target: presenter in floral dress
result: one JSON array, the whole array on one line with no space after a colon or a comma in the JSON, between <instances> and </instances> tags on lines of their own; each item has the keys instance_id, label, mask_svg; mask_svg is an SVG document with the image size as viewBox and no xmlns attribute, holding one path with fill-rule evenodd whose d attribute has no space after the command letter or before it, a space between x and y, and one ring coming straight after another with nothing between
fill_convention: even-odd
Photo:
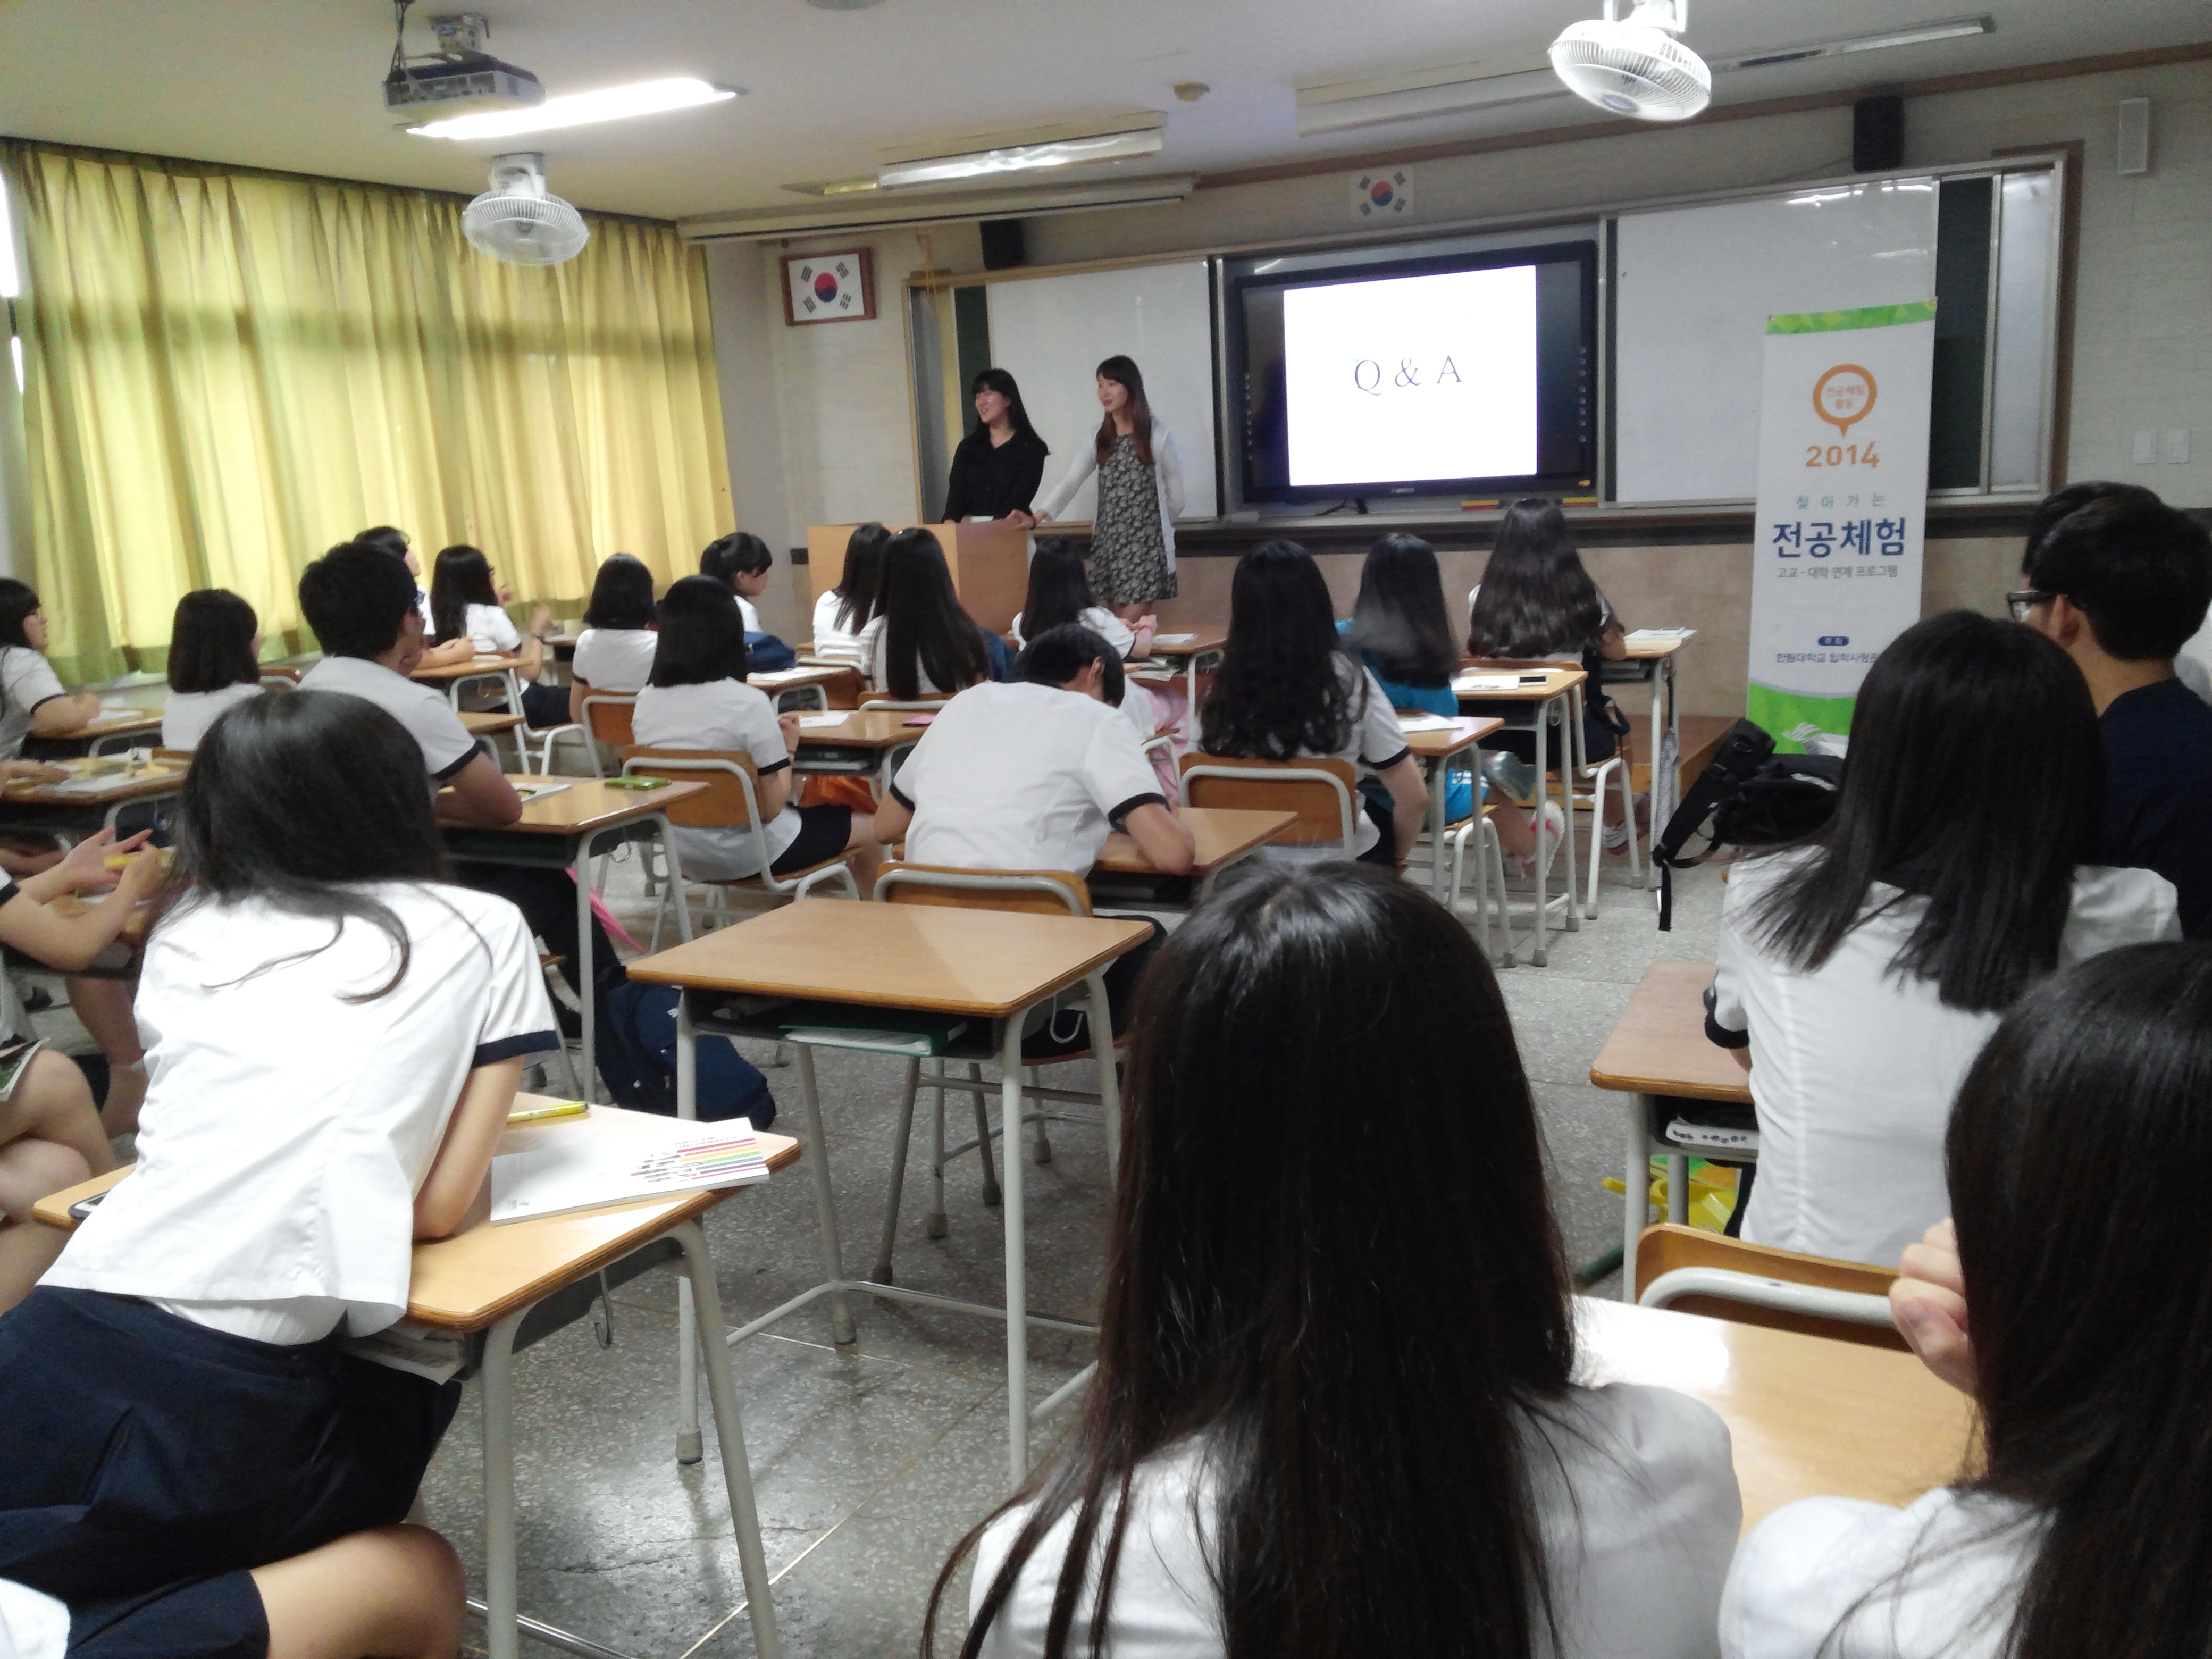
<instances>
[{"instance_id":1,"label":"presenter in floral dress","mask_svg":"<svg viewBox=\"0 0 2212 1659\"><path fill-rule=\"evenodd\" d=\"M1134 609L1176 594L1174 519L1184 507L1180 455L1173 433L1151 412L1139 369L1127 356L1114 356L1100 363L1096 386L1103 416L1093 443L1080 449L1066 476L1037 506L1035 519L1048 521L1065 507L1086 477L1097 473L1097 495L1091 549L1091 581L1094 591L1110 609Z\"/></svg>"}]
</instances>

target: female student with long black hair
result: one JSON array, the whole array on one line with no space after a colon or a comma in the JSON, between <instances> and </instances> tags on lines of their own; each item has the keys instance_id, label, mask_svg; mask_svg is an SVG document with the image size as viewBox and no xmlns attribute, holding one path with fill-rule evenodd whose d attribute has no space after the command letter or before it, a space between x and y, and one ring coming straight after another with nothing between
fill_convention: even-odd
<instances>
[{"instance_id":1,"label":"female student with long black hair","mask_svg":"<svg viewBox=\"0 0 2212 1659\"><path fill-rule=\"evenodd\" d=\"M2121 950L2057 974L2016 1004L1968 1071L1950 1115L1946 1154L1953 1221L1908 1251L1891 1301L1901 1325L1937 1374L1972 1394L1978 1408L1979 1468L1903 1509L1837 1497L1805 1499L1768 1516L1741 1547L1723 1604L1720 1635L1728 1659L2075 1659L2079 1655L2193 1656L2212 1651L2212 1210L2203 1198L2212 1182L2212 946L2191 943Z\"/></svg>"},{"instance_id":2,"label":"female student with long black hair","mask_svg":"<svg viewBox=\"0 0 2212 1659\"><path fill-rule=\"evenodd\" d=\"M1550 498L1529 497L1515 501L1504 514L1480 583L1469 594L1468 654L1486 659L1529 664L1556 662L1583 667L1590 678L1584 690L1584 740L1588 758L1594 763L1613 756L1627 726L1600 689L1600 664L1626 655L1624 628L1583 565L1562 509ZM1497 734L1487 746L1510 750L1525 762L1534 759L1534 732L1509 730Z\"/></svg>"},{"instance_id":3,"label":"female student with long black hair","mask_svg":"<svg viewBox=\"0 0 2212 1659\"><path fill-rule=\"evenodd\" d=\"M812 615L812 651L817 658L830 655L843 659L860 656L860 635L873 615L884 548L891 533L878 522L857 526L849 537L838 582L817 598Z\"/></svg>"},{"instance_id":4,"label":"female student with long black hair","mask_svg":"<svg viewBox=\"0 0 2212 1659\"><path fill-rule=\"evenodd\" d=\"M692 576L673 582L659 605L659 642L649 685L638 694L632 726L640 746L746 752L757 769L756 791L774 873L804 870L853 848L855 873L865 897L883 857L869 816L834 802L806 806L793 805L791 761L799 716L777 714L769 695L746 684L746 647L742 617L727 587L708 577ZM675 832L678 863L686 877L698 880L739 879L761 873L750 830L677 827Z\"/></svg>"},{"instance_id":5,"label":"female student with long black hair","mask_svg":"<svg viewBox=\"0 0 2212 1659\"><path fill-rule=\"evenodd\" d=\"M1102 362L1096 371L1097 396L1104 415L1092 443L1080 447L1066 474L1038 506L1034 516L1041 523L1063 511L1086 477L1096 472L1098 479L1091 544L1093 584L1109 606L1121 611L1176 594L1174 518L1184 509L1184 494L1179 450L1171 430L1152 413L1140 371L1132 359L1118 354Z\"/></svg>"},{"instance_id":6,"label":"female student with long black hair","mask_svg":"<svg viewBox=\"0 0 2212 1659\"><path fill-rule=\"evenodd\" d=\"M99 717L100 700L97 691L68 694L46 659L49 631L40 599L30 586L12 578L0 577L0 760L20 756L26 737L64 738L73 735Z\"/></svg>"},{"instance_id":7,"label":"female student with long black hair","mask_svg":"<svg viewBox=\"0 0 2212 1659\"><path fill-rule=\"evenodd\" d=\"M1445 605L1440 568L1431 546L1420 538L1401 533L1386 536L1370 549L1364 562L1353 616L1337 625L1349 651L1370 671L1394 708L1416 710L1456 719L1460 708L1450 684L1460 655ZM1533 822L1508 802L1492 818L1503 848L1528 870L1538 844ZM1455 823L1475 810L1480 787L1474 777L1455 772L1447 787L1447 817Z\"/></svg>"},{"instance_id":8,"label":"female student with long black hair","mask_svg":"<svg viewBox=\"0 0 2212 1659\"><path fill-rule=\"evenodd\" d=\"M972 518L1014 520L1026 526L1035 523L1029 511L1040 485L1048 448L1032 426L1013 377L1002 368L988 368L976 374L970 386L977 423L957 446L951 459L944 519L953 522Z\"/></svg>"},{"instance_id":9,"label":"female student with long black hair","mask_svg":"<svg viewBox=\"0 0 2212 1659\"><path fill-rule=\"evenodd\" d=\"M862 629L859 641L871 686L899 700L954 693L992 675L982 632L958 599L940 544L931 532L915 527L892 536L884 549L873 617Z\"/></svg>"},{"instance_id":10,"label":"female student with long black hair","mask_svg":"<svg viewBox=\"0 0 2212 1659\"><path fill-rule=\"evenodd\" d=\"M1726 1430L1707 1408L1664 1389L1577 1386L1571 1286L1546 1194L1535 1112L1498 984L1464 927L1419 892L1379 870L1254 864L1233 875L1160 949L1139 993L1095 1376L1067 1450L963 1543L938 1587L979 1539L963 1659L1186 1659L1219 1654L1297 1659L1452 1654L1485 1659L1614 1654L1675 1659L1711 1654L1717 1598L1741 1517ZM1347 1125L1393 1155L1345 1159Z\"/></svg>"},{"instance_id":11,"label":"female student with long black hair","mask_svg":"<svg viewBox=\"0 0 2212 1659\"><path fill-rule=\"evenodd\" d=\"M1741 1231L1747 1241L1885 1266L1947 1211L1940 1145L1957 1083L2008 1007L2052 969L2121 945L2179 936L2173 887L2152 872L2097 865L2103 767L2100 733L2086 685L2063 652L2029 629L1954 611L1908 628L1874 663L1857 696L1840 799L1827 825L1800 843L1740 860L1723 897L1716 981L1709 995L1708 1036L1745 1054L1762 1141Z\"/></svg>"},{"instance_id":12,"label":"female student with long black hair","mask_svg":"<svg viewBox=\"0 0 2212 1659\"><path fill-rule=\"evenodd\" d=\"M584 720L583 699L595 691L633 696L647 684L656 648L653 583L649 568L633 556L617 553L604 560L597 574L571 661L568 718L579 724Z\"/></svg>"},{"instance_id":13,"label":"female student with long black hair","mask_svg":"<svg viewBox=\"0 0 2212 1659\"><path fill-rule=\"evenodd\" d=\"M173 750L192 750L210 724L227 708L262 693L258 654L260 640L257 615L249 602L226 589L190 592L178 601L166 671L172 695L163 711L161 745Z\"/></svg>"},{"instance_id":14,"label":"female student with long black hair","mask_svg":"<svg viewBox=\"0 0 2212 1659\"><path fill-rule=\"evenodd\" d=\"M1420 832L1429 805L1425 783L1407 744L1390 702L1370 673L1342 650L1326 584L1310 555L1294 544L1279 541L1263 544L1241 559L1232 577L1231 640L1199 714L1199 750L1227 757L1279 760L1323 757L1344 760L1379 782L1389 805L1363 791L1355 803L1354 844L1341 854L1385 864L1403 861ZM1269 848L1269 857L1330 856L1322 849Z\"/></svg>"},{"instance_id":15,"label":"female student with long black hair","mask_svg":"<svg viewBox=\"0 0 2212 1659\"><path fill-rule=\"evenodd\" d=\"M381 1330L405 1311L413 1240L447 1236L480 1213L487 1173L526 1056L556 1042L530 930L511 904L453 884L415 742L394 719L362 698L306 691L253 700L222 714L201 744L178 805L174 902L149 936L138 1000L154 1074L137 1169L76 1231L39 1287L0 1324L0 1577L68 1603L74 1650L268 1655L450 1654L462 1608L459 1565L435 1534L400 1526L459 1390L349 1355L338 1340Z\"/></svg>"},{"instance_id":16,"label":"female student with long black hair","mask_svg":"<svg viewBox=\"0 0 2212 1659\"><path fill-rule=\"evenodd\" d=\"M550 606L541 600L535 607L526 637L504 610L504 591L495 584L493 568L486 556L472 546L453 545L441 550L435 560L430 594L431 645L434 647L466 640L479 655L514 654L521 659L514 672L524 683L522 713L530 726L541 727L561 724L567 719L567 698L559 690L537 684L544 660L546 636L552 620Z\"/></svg>"}]
</instances>

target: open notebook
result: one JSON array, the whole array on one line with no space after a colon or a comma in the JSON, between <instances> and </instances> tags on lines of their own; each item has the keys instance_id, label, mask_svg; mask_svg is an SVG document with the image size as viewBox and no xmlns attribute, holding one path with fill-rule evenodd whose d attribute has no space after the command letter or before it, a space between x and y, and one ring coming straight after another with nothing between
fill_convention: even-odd
<instances>
[{"instance_id":1,"label":"open notebook","mask_svg":"<svg viewBox=\"0 0 2212 1659\"><path fill-rule=\"evenodd\" d=\"M490 1221L495 1224L690 1192L764 1182L769 1173L751 1125L742 1117L704 1124L594 1104L586 1114L507 1130L492 1160Z\"/></svg>"}]
</instances>

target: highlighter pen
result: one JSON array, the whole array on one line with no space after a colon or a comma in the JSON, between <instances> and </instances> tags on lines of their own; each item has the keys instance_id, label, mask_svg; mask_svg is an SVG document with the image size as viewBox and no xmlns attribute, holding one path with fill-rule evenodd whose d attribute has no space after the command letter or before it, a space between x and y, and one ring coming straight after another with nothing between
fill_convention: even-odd
<instances>
[{"instance_id":1,"label":"highlighter pen","mask_svg":"<svg viewBox=\"0 0 2212 1659\"><path fill-rule=\"evenodd\" d=\"M507 1128L532 1126L554 1120L586 1115L589 1109L584 1101L576 1100L526 1109L510 1113L506 1121Z\"/></svg>"}]
</instances>

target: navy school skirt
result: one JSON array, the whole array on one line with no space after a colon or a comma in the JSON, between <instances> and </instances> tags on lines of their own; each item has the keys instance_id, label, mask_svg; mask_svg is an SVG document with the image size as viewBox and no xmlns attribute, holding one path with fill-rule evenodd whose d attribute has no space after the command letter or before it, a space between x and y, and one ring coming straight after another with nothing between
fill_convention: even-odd
<instances>
[{"instance_id":1,"label":"navy school skirt","mask_svg":"<svg viewBox=\"0 0 2212 1659\"><path fill-rule=\"evenodd\" d=\"M0 1321L0 1572L69 1605L70 1659L262 1657L269 1638L250 1570L404 1517L459 1396L459 1383L441 1384L343 1354L330 1342L282 1347L203 1328L131 1297L42 1286Z\"/></svg>"}]
</instances>

